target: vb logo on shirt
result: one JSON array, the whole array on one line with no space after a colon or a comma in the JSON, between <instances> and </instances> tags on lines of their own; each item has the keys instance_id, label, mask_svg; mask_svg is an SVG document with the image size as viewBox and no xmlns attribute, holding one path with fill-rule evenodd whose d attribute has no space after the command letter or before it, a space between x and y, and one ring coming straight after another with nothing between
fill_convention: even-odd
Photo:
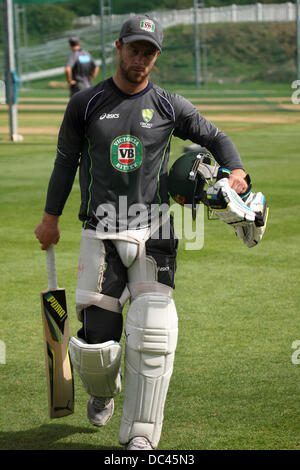
<instances>
[{"instance_id":1,"label":"vb logo on shirt","mask_svg":"<svg viewBox=\"0 0 300 470\"><path fill-rule=\"evenodd\" d=\"M124 135L118 137L114 139L111 145L111 162L113 167L117 170L123 172L131 172L137 170L140 166L142 162L142 158L143 154L142 149L142 144L140 140L136 137L128 135Z\"/></svg>"}]
</instances>

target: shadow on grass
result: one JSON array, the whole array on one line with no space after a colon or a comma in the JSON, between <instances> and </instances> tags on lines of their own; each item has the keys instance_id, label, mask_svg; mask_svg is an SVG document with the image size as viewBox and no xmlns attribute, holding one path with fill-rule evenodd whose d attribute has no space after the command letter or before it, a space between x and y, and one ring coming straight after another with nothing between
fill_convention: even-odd
<instances>
[{"instance_id":1,"label":"shadow on grass","mask_svg":"<svg viewBox=\"0 0 300 470\"><path fill-rule=\"evenodd\" d=\"M97 430L89 429L83 427L68 425L50 425L46 424L36 428L28 429L24 431L8 432L0 432L0 449L3 450L120 450L122 447L114 446L110 447L85 443L59 442L59 440L74 434L92 434L97 433Z\"/></svg>"}]
</instances>

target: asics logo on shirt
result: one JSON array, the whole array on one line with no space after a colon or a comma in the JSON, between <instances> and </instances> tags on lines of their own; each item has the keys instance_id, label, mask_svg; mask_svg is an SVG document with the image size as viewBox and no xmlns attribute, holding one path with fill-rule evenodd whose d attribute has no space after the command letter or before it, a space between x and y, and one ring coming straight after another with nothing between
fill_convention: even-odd
<instances>
[{"instance_id":1,"label":"asics logo on shirt","mask_svg":"<svg viewBox=\"0 0 300 470\"><path fill-rule=\"evenodd\" d=\"M111 114L103 113L99 118L99 120L108 119L117 119L119 118L119 114Z\"/></svg>"}]
</instances>

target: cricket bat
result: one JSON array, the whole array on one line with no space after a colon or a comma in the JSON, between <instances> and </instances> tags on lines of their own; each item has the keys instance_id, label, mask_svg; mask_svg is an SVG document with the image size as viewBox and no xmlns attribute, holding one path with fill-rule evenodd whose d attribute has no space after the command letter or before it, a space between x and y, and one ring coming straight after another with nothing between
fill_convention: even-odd
<instances>
[{"instance_id":1,"label":"cricket bat","mask_svg":"<svg viewBox=\"0 0 300 470\"><path fill-rule=\"evenodd\" d=\"M48 401L49 415L51 419L62 417L66 416L74 412L74 382L72 365L69 356L69 323L67 311L66 296L65 288L58 288L57 283L55 260L54 245L52 244L47 250L48 289L41 293L41 303L45 350L46 370L48 393Z\"/></svg>"}]
</instances>

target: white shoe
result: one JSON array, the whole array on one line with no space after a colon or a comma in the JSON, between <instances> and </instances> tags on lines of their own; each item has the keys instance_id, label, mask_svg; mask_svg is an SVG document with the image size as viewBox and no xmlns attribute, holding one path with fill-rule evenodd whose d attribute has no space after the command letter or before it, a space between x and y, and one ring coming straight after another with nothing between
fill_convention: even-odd
<instances>
[{"instance_id":1,"label":"white shoe","mask_svg":"<svg viewBox=\"0 0 300 470\"><path fill-rule=\"evenodd\" d=\"M144 437L134 437L129 441L125 447L125 450L153 450L153 449L148 439Z\"/></svg>"},{"instance_id":2,"label":"white shoe","mask_svg":"<svg viewBox=\"0 0 300 470\"><path fill-rule=\"evenodd\" d=\"M90 422L92 424L95 426L103 426L109 421L113 414L114 408L114 402L113 398L97 397L91 396L88 402L87 407L87 415Z\"/></svg>"}]
</instances>

